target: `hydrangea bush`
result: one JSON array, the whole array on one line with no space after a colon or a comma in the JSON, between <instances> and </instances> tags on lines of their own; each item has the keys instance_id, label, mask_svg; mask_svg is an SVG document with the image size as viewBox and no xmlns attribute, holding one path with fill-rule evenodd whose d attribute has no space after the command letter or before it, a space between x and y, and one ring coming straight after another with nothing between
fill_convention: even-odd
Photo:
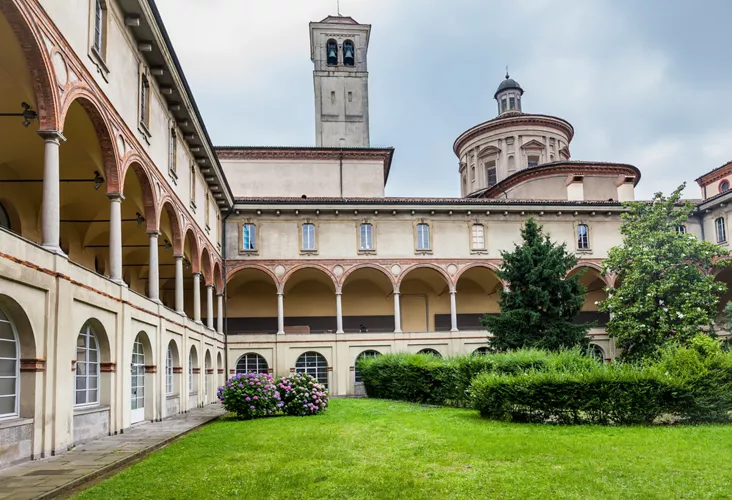
<instances>
[{"instance_id":1,"label":"hydrangea bush","mask_svg":"<svg viewBox=\"0 0 732 500\"><path fill-rule=\"evenodd\" d=\"M305 373L297 373L287 377L282 377L277 381L276 386L280 396L282 404L282 409L285 414L293 416L302 416L313 415L323 412L327 406L328 400L328 394L327 389L312 376Z\"/></svg>"},{"instance_id":2,"label":"hydrangea bush","mask_svg":"<svg viewBox=\"0 0 732 500\"><path fill-rule=\"evenodd\" d=\"M224 386L220 387L217 395L223 406L227 411L235 413L239 419L249 419L273 415L282 408L283 404L272 377L268 374L252 373L236 374L229 379Z\"/></svg>"}]
</instances>

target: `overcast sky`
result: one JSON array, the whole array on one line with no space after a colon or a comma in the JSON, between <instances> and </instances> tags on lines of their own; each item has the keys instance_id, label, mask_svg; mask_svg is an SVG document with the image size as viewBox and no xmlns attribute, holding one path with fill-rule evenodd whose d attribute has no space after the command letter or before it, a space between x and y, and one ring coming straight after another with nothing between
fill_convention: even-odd
<instances>
[{"instance_id":1,"label":"overcast sky","mask_svg":"<svg viewBox=\"0 0 732 500\"><path fill-rule=\"evenodd\" d=\"M511 75L524 87L523 111L555 115L572 122L576 133L570 147L573 159L625 162L639 167L643 177L637 189L637 198L649 198L656 191L669 192L686 180L686 197L700 197L694 178L732 159L732 67L729 54L732 1L720 0L341 0L341 13L373 27L369 52L371 146L394 146L396 151L387 188L387 196L459 196L458 161L451 148L460 132L497 115L493 94L509 65ZM216 145L314 145L314 101L308 23L336 13L336 0L156 0L210 135Z\"/></svg>"}]
</instances>

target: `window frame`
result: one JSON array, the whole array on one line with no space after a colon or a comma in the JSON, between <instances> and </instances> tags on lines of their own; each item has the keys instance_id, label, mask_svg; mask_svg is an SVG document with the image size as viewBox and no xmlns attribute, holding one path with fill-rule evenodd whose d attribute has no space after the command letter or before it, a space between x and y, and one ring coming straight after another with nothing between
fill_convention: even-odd
<instances>
[{"instance_id":1,"label":"window frame","mask_svg":"<svg viewBox=\"0 0 732 500\"><path fill-rule=\"evenodd\" d=\"M84 408L98 406L100 405L100 351L98 338L94 329L90 324L85 323L77 336L76 353L74 357L74 408ZM82 390L85 396L85 401L80 403L76 401L81 390L78 387L78 382L81 377L84 381L85 388ZM96 378L96 400L90 401L89 394L91 391L89 381ZM84 359L80 360L78 356L80 348L78 344L78 339L83 336L85 340L85 344L83 348L84 355ZM91 350L96 352L96 361L92 363L89 359ZM79 375L80 363L84 363L86 369L84 374ZM96 365L94 372L93 374L89 368L90 364ZM94 347L93 350L89 342L93 341Z\"/></svg>"},{"instance_id":2,"label":"window frame","mask_svg":"<svg viewBox=\"0 0 732 500\"><path fill-rule=\"evenodd\" d=\"M107 52L109 20L109 6L107 0L89 0L89 23L88 34L89 38L88 45L88 55L93 64L97 67L105 82L109 81L108 75L109 69L106 63L107 56ZM99 7L101 18L98 24L97 5ZM98 36L98 25L100 28L100 36Z\"/></svg>"},{"instance_id":3,"label":"window frame","mask_svg":"<svg viewBox=\"0 0 732 500\"><path fill-rule=\"evenodd\" d=\"M725 216L721 216L714 219L715 232L717 244L722 244L727 243L726 224ZM720 222L721 224L721 234L720 233ZM721 239L720 236L724 236Z\"/></svg>"},{"instance_id":4,"label":"window frame","mask_svg":"<svg viewBox=\"0 0 732 500\"><path fill-rule=\"evenodd\" d=\"M470 244L471 252L486 251L485 225L481 222L470 222ZM480 235L479 235L482 240L482 245L476 247L476 228L480 228Z\"/></svg>"},{"instance_id":5,"label":"window frame","mask_svg":"<svg viewBox=\"0 0 732 500\"><path fill-rule=\"evenodd\" d=\"M428 221L424 220L414 221L414 243L415 253L420 254L431 254L433 251L433 245L432 224ZM419 243L424 243L424 241L419 241L425 239L420 237L420 227L427 227L427 248L421 247Z\"/></svg>"},{"instance_id":6,"label":"window frame","mask_svg":"<svg viewBox=\"0 0 732 500\"><path fill-rule=\"evenodd\" d=\"M311 220L307 219L299 223L298 227L300 252L302 254L314 254L318 252L318 224ZM312 247L305 247L305 226L312 227Z\"/></svg>"},{"instance_id":7,"label":"window frame","mask_svg":"<svg viewBox=\"0 0 732 500\"><path fill-rule=\"evenodd\" d=\"M300 354L296 360L295 365L295 373L306 373L312 376L327 389L329 385L329 375L331 370L326 357L322 354L316 351L307 351ZM308 358L310 357L315 358L316 366L308 366ZM319 376L321 371L324 371L324 377L325 381ZM324 366L321 366L321 361L324 361ZM304 366L299 366L301 363L301 359ZM315 374L311 373L313 370Z\"/></svg>"},{"instance_id":8,"label":"window frame","mask_svg":"<svg viewBox=\"0 0 732 500\"><path fill-rule=\"evenodd\" d=\"M170 175L175 181L178 179L177 170L177 146L178 144L176 128L174 124L169 128L168 155L168 170Z\"/></svg>"},{"instance_id":9,"label":"window frame","mask_svg":"<svg viewBox=\"0 0 732 500\"><path fill-rule=\"evenodd\" d=\"M379 351L372 349L368 349L359 353L356 357L354 361L354 386L359 384L363 385L363 381L360 373L357 367L357 364L360 359L373 358L383 355Z\"/></svg>"},{"instance_id":10,"label":"window frame","mask_svg":"<svg viewBox=\"0 0 732 500\"><path fill-rule=\"evenodd\" d=\"M730 190L730 181L727 179L723 179L719 182L718 187L718 192L720 193L724 193ZM726 189L724 188L726 185Z\"/></svg>"},{"instance_id":11,"label":"window frame","mask_svg":"<svg viewBox=\"0 0 732 500\"><path fill-rule=\"evenodd\" d=\"M331 67L338 66L339 62L339 49L338 44L336 40L331 38L327 40L325 47L325 58L326 66ZM336 61L333 63L330 62L329 49L332 43L335 47Z\"/></svg>"},{"instance_id":12,"label":"window frame","mask_svg":"<svg viewBox=\"0 0 732 500\"><path fill-rule=\"evenodd\" d=\"M674 227L675 231L678 234L684 235L688 234L688 230L685 224L680 224Z\"/></svg>"},{"instance_id":13,"label":"window frame","mask_svg":"<svg viewBox=\"0 0 732 500\"><path fill-rule=\"evenodd\" d=\"M172 396L174 393L174 388L173 351L170 342L167 347L165 372L166 396Z\"/></svg>"},{"instance_id":14,"label":"window frame","mask_svg":"<svg viewBox=\"0 0 732 500\"><path fill-rule=\"evenodd\" d=\"M235 367L235 373L238 374L251 373L268 374L270 369L269 365L265 357L258 353L254 352L247 352L238 358ZM251 362L250 358L254 358L254 363L256 367L256 371L247 371ZM240 365L244 362L245 371L240 371ZM263 367L261 366L263 362Z\"/></svg>"},{"instance_id":15,"label":"window frame","mask_svg":"<svg viewBox=\"0 0 732 500\"><path fill-rule=\"evenodd\" d=\"M540 154L528 154L526 155L527 161L527 168L533 168L537 166L541 163L541 159ZM532 158L536 158L535 162L530 159ZM532 163L536 163L533 166Z\"/></svg>"},{"instance_id":16,"label":"window frame","mask_svg":"<svg viewBox=\"0 0 732 500\"><path fill-rule=\"evenodd\" d=\"M376 254L376 229L375 225L372 221L368 220L362 220L356 223L358 238L357 236L358 241L357 245L358 249L358 253L362 255L369 254ZM370 226L370 247L365 247L363 243L364 243L364 226Z\"/></svg>"},{"instance_id":17,"label":"window frame","mask_svg":"<svg viewBox=\"0 0 732 500\"><path fill-rule=\"evenodd\" d=\"M258 240L259 235L259 231L258 224L250 220L246 220L239 224L239 252L242 254L254 254L258 253L259 249ZM250 226L254 229L253 248L250 249L244 248L244 230L246 226Z\"/></svg>"},{"instance_id":18,"label":"window frame","mask_svg":"<svg viewBox=\"0 0 732 500\"><path fill-rule=\"evenodd\" d=\"M20 366L21 352L20 339L15 325L10 314L5 310L0 307L0 313L5 318L0 320L9 324L11 333L13 336L13 342L15 349L15 354L14 358L1 358L4 360L13 360L15 364L14 376L2 376L1 378L14 378L15 382L12 394L4 395L0 396L1 398L14 397L14 408L12 413L0 414L0 421L18 418L20 415L20 372ZM7 340L0 340L0 342L11 342Z\"/></svg>"},{"instance_id":19,"label":"window frame","mask_svg":"<svg viewBox=\"0 0 732 500\"><path fill-rule=\"evenodd\" d=\"M342 49L342 55L343 65L347 67L355 67L356 65L355 44L352 40L348 39L343 42ZM351 64L346 63L346 45L350 44L352 53L353 63Z\"/></svg>"},{"instance_id":20,"label":"window frame","mask_svg":"<svg viewBox=\"0 0 732 500\"><path fill-rule=\"evenodd\" d=\"M497 164L495 159L488 159L490 160L485 160L483 164L486 182L486 187L490 188L494 186L498 183L497 176ZM494 180L493 184L490 181L490 176L489 172L492 172Z\"/></svg>"},{"instance_id":21,"label":"window frame","mask_svg":"<svg viewBox=\"0 0 732 500\"><path fill-rule=\"evenodd\" d=\"M188 396L196 395L198 390L196 382L194 375L193 357L194 353L193 349L189 350L188 367ZM197 352L196 354L196 362L197 360Z\"/></svg>"},{"instance_id":22,"label":"window frame","mask_svg":"<svg viewBox=\"0 0 732 500\"><path fill-rule=\"evenodd\" d=\"M150 127L150 114L152 95L152 90L151 79L147 69L143 64L140 64L138 90L138 128L149 145L151 136Z\"/></svg>"},{"instance_id":23,"label":"window frame","mask_svg":"<svg viewBox=\"0 0 732 500\"><path fill-rule=\"evenodd\" d=\"M189 179L189 194L190 202L189 206L195 215L197 207L196 200L197 189L196 191L197 179L196 164L195 161L191 163Z\"/></svg>"},{"instance_id":24,"label":"window frame","mask_svg":"<svg viewBox=\"0 0 732 500\"><path fill-rule=\"evenodd\" d=\"M585 222L579 222L575 224L575 229L574 234L576 251L581 252L591 252L592 248L591 239L591 231L589 225ZM586 232L585 237L586 243L586 247L582 247L581 241L580 228L585 228Z\"/></svg>"}]
</instances>

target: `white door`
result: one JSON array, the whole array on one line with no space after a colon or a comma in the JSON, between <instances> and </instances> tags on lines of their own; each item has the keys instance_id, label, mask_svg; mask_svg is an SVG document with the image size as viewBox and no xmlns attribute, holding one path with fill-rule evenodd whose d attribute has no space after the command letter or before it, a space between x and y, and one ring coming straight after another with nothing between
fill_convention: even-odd
<instances>
[{"instance_id":1,"label":"white door","mask_svg":"<svg viewBox=\"0 0 732 500\"><path fill-rule=\"evenodd\" d=\"M145 415L144 408L144 398L145 394L144 379L145 378L144 367L145 363L143 346L138 335L135 340L133 348L131 368L131 423L135 423L144 420Z\"/></svg>"}]
</instances>

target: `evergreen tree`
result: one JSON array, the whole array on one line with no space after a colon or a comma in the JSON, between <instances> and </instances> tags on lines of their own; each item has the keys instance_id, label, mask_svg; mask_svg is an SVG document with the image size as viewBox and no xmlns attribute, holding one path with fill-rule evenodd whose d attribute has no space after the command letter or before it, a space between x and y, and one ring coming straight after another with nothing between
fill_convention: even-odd
<instances>
[{"instance_id":1,"label":"evergreen tree","mask_svg":"<svg viewBox=\"0 0 732 500\"><path fill-rule=\"evenodd\" d=\"M698 240L695 236L680 230L688 220L694 210L692 202L680 202L684 184L666 198L658 192L651 202L631 202L627 204L628 212L622 215L623 222L621 226L622 245L612 248L603 266L606 274L611 273L617 276L616 288L608 290L608 299L601 304L601 310L612 314L607 327L608 334L615 338L623 358L634 360L653 355L661 345L671 342L684 343L704 330L712 333L711 326L716 315L719 296L727 289L724 284L716 281L711 273L714 267L726 266L729 262L717 261L719 257L729 255L727 251L715 244Z\"/></svg>"},{"instance_id":2,"label":"evergreen tree","mask_svg":"<svg viewBox=\"0 0 732 500\"><path fill-rule=\"evenodd\" d=\"M493 348L501 351L532 347L551 350L588 345L587 333L590 325L577 325L572 321L580 311L584 301L584 289L579 280L579 273L567 278L567 274L577 263L577 256L567 251L566 244L558 245L551 241L534 219L530 218L521 230L522 245L515 245L513 252L502 252L503 263L498 274L500 278L509 284L507 289L502 290L500 303L501 313L497 316L484 316L481 321L494 338L490 341Z\"/></svg>"}]
</instances>

